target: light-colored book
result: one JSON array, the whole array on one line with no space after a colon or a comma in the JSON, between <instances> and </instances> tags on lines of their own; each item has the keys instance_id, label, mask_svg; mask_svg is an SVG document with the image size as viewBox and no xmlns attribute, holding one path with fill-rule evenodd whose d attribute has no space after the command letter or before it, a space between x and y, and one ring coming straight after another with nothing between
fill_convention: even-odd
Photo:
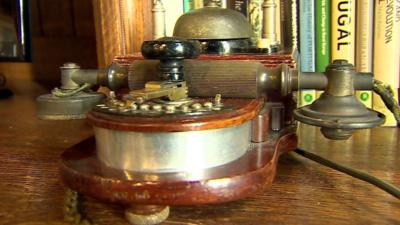
<instances>
[{"instance_id":1,"label":"light-colored book","mask_svg":"<svg viewBox=\"0 0 400 225\"><path fill-rule=\"evenodd\" d=\"M174 27L177 20L183 13L184 6L183 5L183 1L181 0L164 0L162 1L165 9L165 20L166 32L166 36L172 36Z\"/></svg>"},{"instance_id":2,"label":"light-colored book","mask_svg":"<svg viewBox=\"0 0 400 225\"><path fill-rule=\"evenodd\" d=\"M373 29L374 7L374 0L357 0L357 10L356 17L357 15L356 36L356 61L355 65L358 72L372 72L373 48ZM367 91L361 90L356 92L358 98L367 108L372 108L372 91Z\"/></svg>"},{"instance_id":3,"label":"light-colored book","mask_svg":"<svg viewBox=\"0 0 400 225\"><path fill-rule=\"evenodd\" d=\"M398 101L399 75L400 49L400 23L398 18L400 18L399 11L395 10L400 8L400 1L383 1L375 0L374 37L374 49L373 70L375 79L379 80L390 85L393 89L396 98ZM386 123L382 126L397 126L397 122L391 112L387 109L379 96L374 93L373 98L373 109L382 112L386 117Z\"/></svg>"}]
</instances>

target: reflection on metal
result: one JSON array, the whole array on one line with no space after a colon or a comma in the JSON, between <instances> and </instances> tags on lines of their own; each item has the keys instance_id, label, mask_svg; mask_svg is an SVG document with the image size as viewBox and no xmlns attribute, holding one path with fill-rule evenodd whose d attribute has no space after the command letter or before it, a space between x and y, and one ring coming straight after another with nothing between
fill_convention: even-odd
<instances>
[{"instance_id":1,"label":"reflection on metal","mask_svg":"<svg viewBox=\"0 0 400 225\"><path fill-rule=\"evenodd\" d=\"M57 97L52 94L47 94L39 96L36 100L38 104L38 108L37 115L40 119L55 120L81 119L86 118L86 113L102 100L104 99L104 95L100 93L94 92L81 92L77 94L69 97Z\"/></svg>"},{"instance_id":2,"label":"reflection on metal","mask_svg":"<svg viewBox=\"0 0 400 225\"><path fill-rule=\"evenodd\" d=\"M243 155L248 149L250 142L251 122L249 121L240 125L232 127L197 131L179 132L127 132L94 127L95 133L98 158L106 165L114 168L134 171L157 172L176 172L180 171L187 172L218 166L232 161Z\"/></svg>"},{"instance_id":3,"label":"reflection on metal","mask_svg":"<svg viewBox=\"0 0 400 225\"><path fill-rule=\"evenodd\" d=\"M232 39L250 38L254 35L250 24L242 13L233 10L219 7L214 5L191 11L181 16L175 24L173 36L175 36L190 39L202 40L217 39L221 40Z\"/></svg>"}]
</instances>

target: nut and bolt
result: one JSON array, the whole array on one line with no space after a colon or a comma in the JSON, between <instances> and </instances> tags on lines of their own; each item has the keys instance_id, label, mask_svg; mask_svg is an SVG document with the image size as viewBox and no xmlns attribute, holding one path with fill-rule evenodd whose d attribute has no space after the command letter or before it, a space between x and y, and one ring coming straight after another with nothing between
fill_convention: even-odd
<instances>
[{"instance_id":1,"label":"nut and bolt","mask_svg":"<svg viewBox=\"0 0 400 225\"><path fill-rule=\"evenodd\" d=\"M198 110L202 108L202 105L199 103L195 103L191 105L191 109L192 108L196 110Z\"/></svg>"},{"instance_id":2,"label":"nut and bolt","mask_svg":"<svg viewBox=\"0 0 400 225\"><path fill-rule=\"evenodd\" d=\"M175 111L176 107L173 105L166 105L165 108L166 112L169 113L173 113Z\"/></svg>"},{"instance_id":3,"label":"nut and bolt","mask_svg":"<svg viewBox=\"0 0 400 225\"><path fill-rule=\"evenodd\" d=\"M152 109L155 111L161 111L162 109L162 105L158 104L156 104L152 106Z\"/></svg>"},{"instance_id":4,"label":"nut and bolt","mask_svg":"<svg viewBox=\"0 0 400 225\"><path fill-rule=\"evenodd\" d=\"M144 111L148 111L150 108L151 107L147 104L142 104L141 106L140 104L140 108L139 106L140 110Z\"/></svg>"},{"instance_id":5,"label":"nut and bolt","mask_svg":"<svg viewBox=\"0 0 400 225\"><path fill-rule=\"evenodd\" d=\"M182 112L189 112L189 106L187 105L183 105L179 108L181 108Z\"/></svg>"},{"instance_id":6,"label":"nut and bolt","mask_svg":"<svg viewBox=\"0 0 400 225\"><path fill-rule=\"evenodd\" d=\"M221 102L222 97L221 94L216 94L215 98L214 99L214 105L217 107L221 107L223 104Z\"/></svg>"},{"instance_id":7,"label":"nut and bolt","mask_svg":"<svg viewBox=\"0 0 400 225\"><path fill-rule=\"evenodd\" d=\"M211 102L205 102L203 105L205 108L210 109L213 107L213 103Z\"/></svg>"}]
</instances>

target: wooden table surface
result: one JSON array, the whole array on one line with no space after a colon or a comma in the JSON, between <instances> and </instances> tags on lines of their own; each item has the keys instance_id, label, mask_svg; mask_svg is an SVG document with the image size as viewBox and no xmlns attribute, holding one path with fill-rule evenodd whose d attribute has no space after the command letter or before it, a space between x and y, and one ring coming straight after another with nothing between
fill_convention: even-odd
<instances>
[{"instance_id":1,"label":"wooden table surface","mask_svg":"<svg viewBox=\"0 0 400 225\"><path fill-rule=\"evenodd\" d=\"M170 225L179 224L347 224L400 224L400 201L373 186L319 165L293 153L289 153L280 158L277 176L271 188L255 196L227 204L184 207L172 207L170 216L164 224ZM66 121L43 121L36 118L36 107L34 98L47 91L35 83L21 84L14 97L6 100L0 100L0 224L63 224L63 205L64 187L59 178L58 171L58 162L60 154L69 147L92 135L92 130L84 120ZM399 130L395 128L379 128L356 132L352 139L345 141L330 141L323 138L316 127L301 126L299 130L300 146L311 151L340 163L360 169L400 186L400 169ZM107 205L90 198L85 198L84 211L96 224L126 224L122 208L116 205Z\"/></svg>"}]
</instances>

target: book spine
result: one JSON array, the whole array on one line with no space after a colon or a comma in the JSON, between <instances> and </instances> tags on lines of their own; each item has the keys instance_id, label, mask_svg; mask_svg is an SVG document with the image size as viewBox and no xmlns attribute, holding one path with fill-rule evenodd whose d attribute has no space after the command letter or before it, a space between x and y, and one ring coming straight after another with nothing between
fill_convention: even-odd
<instances>
[{"instance_id":1,"label":"book spine","mask_svg":"<svg viewBox=\"0 0 400 225\"><path fill-rule=\"evenodd\" d=\"M227 0L220 0L220 7L225 8L227 8Z\"/></svg>"},{"instance_id":2,"label":"book spine","mask_svg":"<svg viewBox=\"0 0 400 225\"><path fill-rule=\"evenodd\" d=\"M219 7L223 8L227 8L227 1L229 0L204 0L204 6L205 6L212 1L216 2Z\"/></svg>"},{"instance_id":3,"label":"book spine","mask_svg":"<svg viewBox=\"0 0 400 225\"><path fill-rule=\"evenodd\" d=\"M325 72L325 68L329 65L330 61L331 53L330 45L331 31L331 4L330 0L316 0L316 4L315 8L316 10L316 72Z\"/></svg>"},{"instance_id":4,"label":"book spine","mask_svg":"<svg viewBox=\"0 0 400 225\"><path fill-rule=\"evenodd\" d=\"M276 7L275 12L275 22L277 43L280 44L282 43L282 29L281 12L281 0L275 0Z\"/></svg>"},{"instance_id":5,"label":"book spine","mask_svg":"<svg viewBox=\"0 0 400 225\"><path fill-rule=\"evenodd\" d=\"M248 11L249 20L252 26L253 31L254 35L254 39L257 40L261 38L262 34L262 25L263 21L262 14L263 16L262 10L262 6L263 0L249 0Z\"/></svg>"},{"instance_id":6,"label":"book spine","mask_svg":"<svg viewBox=\"0 0 400 225\"><path fill-rule=\"evenodd\" d=\"M356 14L357 20L356 31L356 61L355 65L358 72L372 72L373 46L373 30L374 4L374 0L357 0L357 10ZM359 100L368 108L372 108L372 91L356 91L356 94Z\"/></svg>"},{"instance_id":7,"label":"book spine","mask_svg":"<svg viewBox=\"0 0 400 225\"><path fill-rule=\"evenodd\" d=\"M292 11L292 0L281 0L281 11L282 31L282 36L281 43L283 48L292 50L293 45L292 44L293 33L292 32L292 16L293 18Z\"/></svg>"},{"instance_id":8,"label":"book spine","mask_svg":"<svg viewBox=\"0 0 400 225\"><path fill-rule=\"evenodd\" d=\"M165 10L166 25L166 36L173 36L173 31L175 24L177 20L183 13L183 1L173 0L174 1L168 0L163 0L163 3Z\"/></svg>"},{"instance_id":9,"label":"book spine","mask_svg":"<svg viewBox=\"0 0 400 225\"><path fill-rule=\"evenodd\" d=\"M248 4L250 0L227 0L227 8L228 8L241 12L247 19L248 17Z\"/></svg>"},{"instance_id":10,"label":"book spine","mask_svg":"<svg viewBox=\"0 0 400 225\"><path fill-rule=\"evenodd\" d=\"M380 0L375 0L374 35L374 53L373 68L375 79L382 81L392 87L396 98L398 99L399 75L400 47L399 9L400 0L388 0L384 1ZM386 123L382 126L396 126L397 123L391 112L386 108L379 96L374 93L373 98L373 108L386 116Z\"/></svg>"},{"instance_id":11,"label":"book spine","mask_svg":"<svg viewBox=\"0 0 400 225\"><path fill-rule=\"evenodd\" d=\"M330 41L331 35L331 0L315 0L316 28L316 72L325 72L326 67L330 64L331 51ZM323 91L316 91L316 98L319 98Z\"/></svg>"},{"instance_id":12,"label":"book spine","mask_svg":"<svg viewBox=\"0 0 400 225\"><path fill-rule=\"evenodd\" d=\"M194 0L183 0L183 13L185 13L190 12L190 11L195 9Z\"/></svg>"},{"instance_id":13,"label":"book spine","mask_svg":"<svg viewBox=\"0 0 400 225\"><path fill-rule=\"evenodd\" d=\"M197 9L205 7L204 6L204 0L193 0L194 2L194 8Z\"/></svg>"},{"instance_id":14,"label":"book spine","mask_svg":"<svg viewBox=\"0 0 400 225\"><path fill-rule=\"evenodd\" d=\"M304 0L299 0L299 11L300 33L300 72L315 72L315 8L314 1ZM299 106L303 106L312 103L315 99L316 94L315 90L301 90L300 93Z\"/></svg>"},{"instance_id":15,"label":"book spine","mask_svg":"<svg viewBox=\"0 0 400 225\"><path fill-rule=\"evenodd\" d=\"M339 59L345 59L350 63L354 65L355 63L355 19L356 21L355 12L355 0L332 0L332 7L331 14L332 12L331 27L331 54L332 60Z\"/></svg>"},{"instance_id":16,"label":"book spine","mask_svg":"<svg viewBox=\"0 0 400 225\"><path fill-rule=\"evenodd\" d=\"M299 35L298 22L299 22L298 17L298 5L297 0L291 0L291 16L292 14L291 22L292 28L291 26L292 40L292 49L296 51L297 50L298 52L299 48L299 40L298 33Z\"/></svg>"}]
</instances>

